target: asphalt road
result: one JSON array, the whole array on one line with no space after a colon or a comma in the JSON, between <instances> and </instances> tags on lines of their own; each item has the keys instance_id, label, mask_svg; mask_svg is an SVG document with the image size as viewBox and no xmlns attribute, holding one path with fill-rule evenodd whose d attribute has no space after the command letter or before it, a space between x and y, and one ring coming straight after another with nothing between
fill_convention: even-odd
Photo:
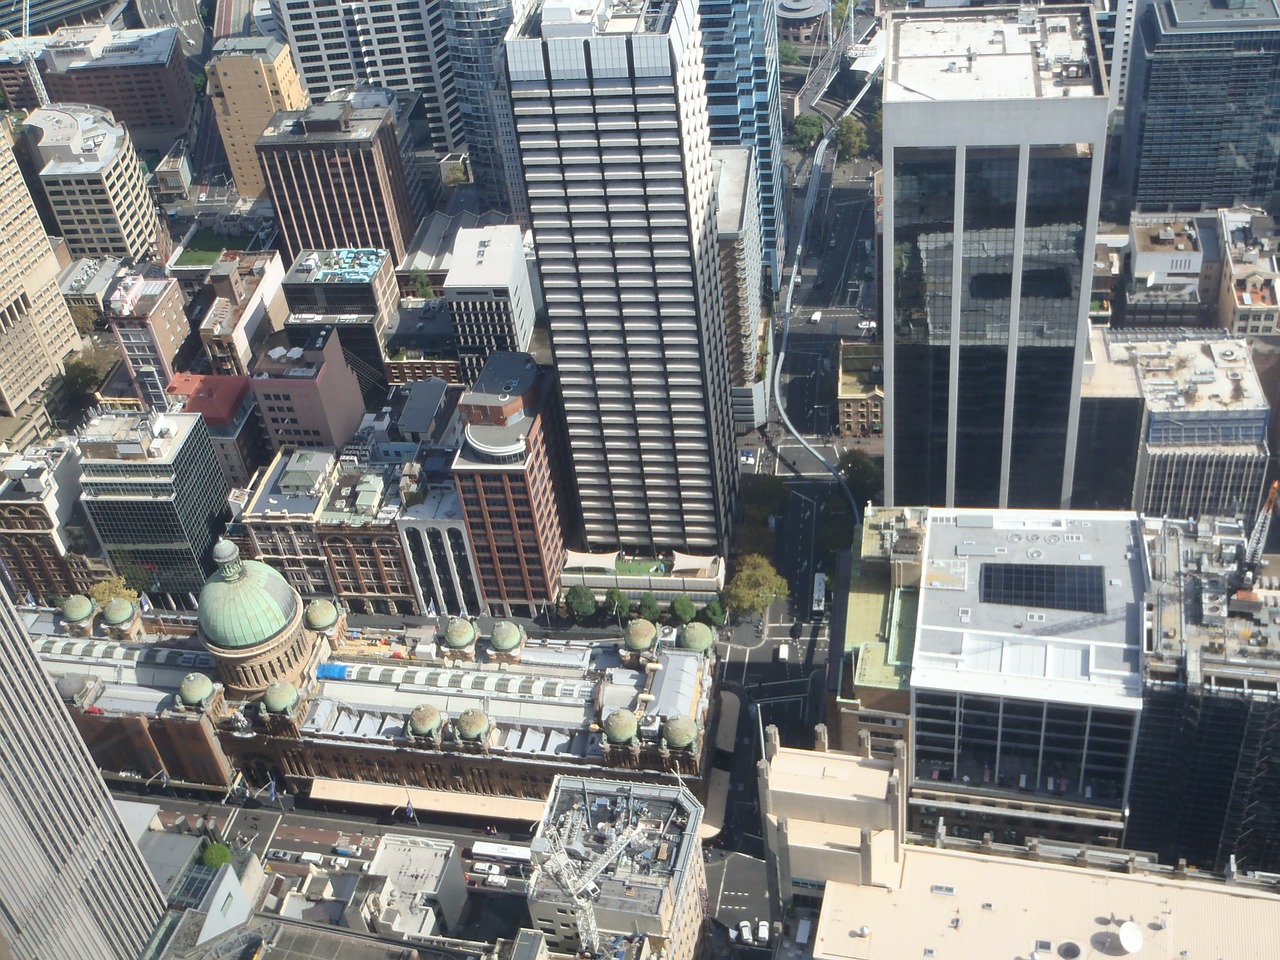
<instances>
[{"instance_id":1,"label":"asphalt road","mask_svg":"<svg viewBox=\"0 0 1280 960\"><path fill-rule=\"evenodd\" d=\"M200 71L209 54L209 38L199 17L198 0L135 0L138 15L144 26L150 28L177 26L182 36L183 51Z\"/></svg>"}]
</instances>

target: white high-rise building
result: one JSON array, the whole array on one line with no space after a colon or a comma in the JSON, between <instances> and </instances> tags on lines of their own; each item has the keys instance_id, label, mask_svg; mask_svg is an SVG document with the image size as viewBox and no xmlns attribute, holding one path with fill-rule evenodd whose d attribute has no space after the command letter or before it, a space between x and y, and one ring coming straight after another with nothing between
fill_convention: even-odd
<instances>
[{"instance_id":1,"label":"white high-rise building","mask_svg":"<svg viewBox=\"0 0 1280 960\"><path fill-rule=\"evenodd\" d=\"M726 542L736 489L725 325L715 223L716 167L712 160L697 3L692 0L604 0L592 10L573 0L544 0L514 23L506 39L507 65L524 177L555 358L560 373L570 443L589 547L643 551L720 550Z\"/></svg>"}]
</instances>

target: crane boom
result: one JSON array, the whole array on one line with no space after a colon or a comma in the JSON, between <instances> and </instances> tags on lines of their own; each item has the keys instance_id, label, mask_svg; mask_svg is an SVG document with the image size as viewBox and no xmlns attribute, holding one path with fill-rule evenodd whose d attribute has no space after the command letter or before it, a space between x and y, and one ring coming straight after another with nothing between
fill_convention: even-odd
<instances>
[{"instance_id":1,"label":"crane boom","mask_svg":"<svg viewBox=\"0 0 1280 960\"><path fill-rule=\"evenodd\" d=\"M1241 589L1250 590L1254 583L1257 569L1261 563L1264 550L1277 500L1280 495L1280 480L1272 483L1265 503L1258 515L1240 561L1238 579Z\"/></svg>"},{"instance_id":2,"label":"crane boom","mask_svg":"<svg viewBox=\"0 0 1280 960\"><path fill-rule=\"evenodd\" d=\"M30 34L30 0L22 0L21 37L19 56L25 68L39 107L48 106L50 100L35 58L26 42ZM0 38L18 43L18 41L8 29L0 31Z\"/></svg>"}]
</instances>

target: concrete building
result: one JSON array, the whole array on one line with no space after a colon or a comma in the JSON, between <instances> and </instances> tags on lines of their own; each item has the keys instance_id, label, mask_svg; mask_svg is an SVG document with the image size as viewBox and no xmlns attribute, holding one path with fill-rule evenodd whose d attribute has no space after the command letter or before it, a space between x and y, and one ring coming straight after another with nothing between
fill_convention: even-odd
<instances>
[{"instance_id":1,"label":"concrete building","mask_svg":"<svg viewBox=\"0 0 1280 960\"><path fill-rule=\"evenodd\" d=\"M92 312L96 319L105 319L107 302L118 278L123 263L119 258L78 258L62 269L58 276L59 289L68 307L79 307Z\"/></svg>"},{"instance_id":2,"label":"concrete building","mask_svg":"<svg viewBox=\"0 0 1280 960\"><path fill-rule=\"evenodd\" d=\"M893 11L888 20L883 105L884 148L882 269L885 307L885 490L888 503L968 506L1059 507L1070 502L1081 374L1108 111L1107 87L1090 7L1053 6L952 11Z\"/></svg>"},{"instance_id":3,"label":"concrete building","mask_svg":"<svg viewBox=\"0 0 1280 960\"><path fill-rule=\"evenodd\" d=\"M1134 216L1131 221L1124 317L1124 327L1168 327L1215 324L1214 310L1223 271L1216 228L1203 237L1200 224L1203 218Z\"/></svg>"},{"instance_id":4,"label":"concrete building","mask_svg":"<svg viewBox=\"0 0 1280 960\"><path fill-rule=\"evenodd\" d=\"M287 317L287 305L282 288L285 273L282 259L277 251L248 252L224 251L212 266L195 292L193 312L198 317L199 303L208 303L197 330L211 371L217 375L239 376L248 374L255 351L274 332L281 330Z\"/></svg>"},{"instance_id":5,"label":"concrete building","mask_svg":"<svg viewBox=\"0 0 1280 960\"><path fill-rule=\"evenodd\" d=\"M1219 215L1224 253L1221 290L1218 302L1218 320L1221 326L1238 336L1249 334L1270 334L1280 330L1280 301L1277 297L1277 286L1280 281L1280 271L1276 258L1280 245L1273 219L1262 210L1247 207L1220 210Z\"/></svg>"},{"instance_id":6,"label":"concrete building","mask_svg":"<svg viewBox=\"0 0 1280 960\"><path fill-rule=\"evenodd\" d=\"M10 267L0 280L0 417L31 421L34 427L47 422L48 415L43 409L43 391L63 369L63 361L82 344L58 285L58 265L14 155L9 129L6 125L0 133L0 211L5 227L0 238L0 252Z\"/></svg>"},{"instance_id":7,"label":"concrete building","mask_svg":"<svg viewBox=\"0 0 1280 960\"><path fill-rule=\"evenodd\" d=\"M117 572L149 592L173 594L185 600L188 593L199 590L211 565L212 544L222 530L226 507L227 485L202 418L195 414L106 413L91 420L79 433L82 500L94 531Z\"/></svg>"},{"instance_id":8,"label":"concrete building","mask_svg":"<svg viewBox=\"0 0 1280 960\"><path fill-rule=\"evenodd\" d=\"M745 147L714 147L711 155L718 166L717 185L717 232L722 280L724 288L734 429L739 433L754 429L766 420L764 375L759 363L762 324L767 324L762 305L761 238L757 181L751 148Z\"/></svg>"},{"instance_id":9,"label":"concrete building","mask_svg":"<svg viewBox=\"0 0 1280 960\"><path fill-rule=\"evenodd\" d=\"M694 0L666 0L650 11L601 4L589 11L555 0L533 6L507 33L506 58L539 266L589 548L654 553L673 550L716 553L728 541L737 488L722 290L715 230L715 165L712 161L700 30ZM591 97L596 114L609 114L608 128L589 127L580 117L580 97ZM592 74L586 63L614 65Z\"/></svg>"},{"instance_id":10,"label":"concrete building","mask_svg":"<svg viewBox=\"0 0 1280 960\"><path fill-rule=\"evenodd\" d=\"M141 274L129 274L118 282L107 303L107 316L138 398L146 408L164 411L167 407L167 390L174 374L174 362L191 332L178 282L170 278L148 279Z\"/></svg>"},{"instance_id":11,"label":"concrete building","mask_svg":"<svg viewBox=\"0 0 1280 960\"><path fill-rule=\"evenodd\" d=\"M268 448L256 401L247 376L178 373L173 376L167 391L173 412L197 413L203 418L224 476L231 488L244 487L268 459Z\"/></svg>"},{"instance_id":12,"label":"concrete building","mask_svg":"<svg viewBox=\"0 0 1280 960\"><path fill-rule=\"evenodd\" d=\"M330 447L344 445L354 434L364 410L357 377L345 360L339 341L332 328L325 328L315 333L304 346L291 346L285 334L275 334L265 342L266 349L253 362L250 369L251 383L272 450L278 452L285 446L308 447Z\"/></svg>"},{"instance_id":13,"label":"concrete building","mask_svg":"<svg viewBox=\"0 0 1280 960\"><path fill-rule=\"evenodd\" d=\"M425 480L418 503L407 502L396 521L409 561L409 567L420 611L430 614L433 609L439 613L466 617L486 608L479 590L480 579L460 498L451 483L427 484Z\"/></svg>"},{"instance_id":14,"label":"concrete building","mask_svg":"<svg viewBox=\"0 0 1280 960\"><path fill-rule=\"evenodd\" d=\"M106 110L83 104L56 104L34 110L26 119L24 129L39 169L38 177L61 234L73 256L90 257L112 256L136 261L168 258L169 242L166 226L160 223L128 130Z\"/></svg>"},{"instance_id":15,"label":"concrete building","mask_svg":"<svg viewBox=\"0 0 1280 960\"><path fill-rule=\"evenodd\" d=\"M562 425L557 420L554 375L539 368L530 355L504 352L492 354L474 385L464 393L458 405L464 427L464 440L453 462L453 473L489 607L505 616L531 616L559 598L559 574L565 555L566 533L572 533L573 525L565 517Z\"/></svg>"},{"instance_id":16,"label":"concrete building","mask_svg":"<svg viewBox=\"0 0 1280 960\"><path fill-rule=\"evenodd\" d=\"M523 352L528 350L533 333L536 312L530 268L525 258L521 230L512 224L474 229L460 229L455 238L452 262L444 283L443 291L454 327L464 383L474 384L490 356L498 352Z\"/></svg>"},{"instance_id":17,"label":"concrete building","mask_svg":"<svg viewBox=\"0 0 1280 960\"><path fill-rule=\"evenodd\" d=\"M214 44L213 55L205 65L207 88L236 187L242 197L255 198L264 194L266 187L256 150L256 142L276 112L304 110L308 105L309 98L301 82L289 46L271 37L227 37Z\"/></svg>"},{"instance_id":18,"label":"concrete building","mask_svg":"<svg viewBox=\"0 0 1280 960\"><path fill-rule=\"evenodd\" d=\"M87 593L93 583L110 575L112 569L96 539L80 501L80 469L76 452L71 444L59 444L0 457L0 583L14 602L47 602L75 593Z\"/></svg>"},{"instance_id":19,"label":"concrete building","mask_svg":"<svg viewBox=\"0 0 1280 960\"><path fill-rule=\"evenodd\" d=\"M282 111L273 116L255 144L266 186L280 226L286 258L292 263L304 249L377 248L389 250L396 263L403 258L421 212L420 195L413 192L396 131L402 105L387 90L363 87L298 111Z\"/></svg>"},{"instance_id":20,"label":"concrete building","mask_svg":"<svg viewBox=\"0 0 1280 960\"><path fill-rule=\"evenodd\" d=\"M192 181L192 174L187 140L176 140L154 169L154 187L157 197L162 201L189 200Z\"/></svg>"},{"instance_id":21,"label":"concrete building","mask_svg":"<svg viewBox=\"0 0 1280 960\"><path fill-rule=\"evenodd\" d=\"M1221 331L1188 331L1178 336L1169 331L1110 331L1096 327L1090 333L1090 347L1082 390L1082 403L1099 407L1084 423L1096 421L1099 430L1082 433L1076 468L1082 479L1080 493L1094 504L1115 509L1132 509L1147 515L1180 518L1216 515L1252 514L1260 506L1269 454L1270 408L1245 340L1233 338ZM1140 443L1122 452L1112 448L1112 438L1133 436L1128 421L1137 414ZM1127 490L1121 480L1122 471L1131 477Z\"/></svg>"},{"instance_id":22,"label":"concrete building","mask_svg":"<svg viewBox=\"0 0 1280 960\"><path fill-rule=\"evenodd\" d=\"M0 640L8 678L3 687L4 713L11 718L4 735L14 771L0 791L0 813L8 833L0 879L0 899L6 905L0 923L0 949L14 960L39 960L70 954L90 960L133 960L145 949L165 911L164 899L124 827L111 798L32 649L32 641L8 598L0 595Z\"/></svg>"},{"instance_id":23,"label":"concrete building","mask_svg":"<svg viewBox=\"0 0 1280 960\"><path fill-rule=\"evenodd\" d=\"M372 314L379 318L383 326L399 306L399 293L395 275L395 265L386 249L341 249L301 251L284 277L283 288L289 310L296 314Z\"/></svg>"},{"instance_id":24,"label":"concrete building","mask_svg":"<svg viewBox=\"0 0 1280 960\"><path fill-rule=\"evenodd\" d=\"M529 883L528 902L532 922L552 947L565 952L596 952L604 938L615 936L663 947L670 960L692 960L701 953L705 918L706 878L698 833L703 807L687 789L561 775L553 782L545 813L531 841L536 869ZM589 865L595 894L575 897L574 890Z\"/></svg>"},{"instance_id":25,"label":"concrete building","mask_svg":"<svg viewBox=\"0 0 1280 960\"><path fill-rule=\"evenodd\" d=\"M840 350L840 372L836 397L839 434L843 436L865 437L880 435L883 431L884 403L883 368L883 350L878 345L861 343L842 343Z\"/></svg>"}]
</instances>

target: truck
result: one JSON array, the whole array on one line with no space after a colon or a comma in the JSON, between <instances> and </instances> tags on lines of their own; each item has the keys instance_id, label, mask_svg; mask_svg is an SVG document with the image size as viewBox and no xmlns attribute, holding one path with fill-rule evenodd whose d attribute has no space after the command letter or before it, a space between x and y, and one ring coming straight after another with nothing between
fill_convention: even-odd
<instances>
[{"instance_id":1,"label":"truck","mask_svg":"<svg viewBox=\"0 0 1280 960\"><path fill-rule=\"evenodd\" d=\"M812 920L805 918L799 921L795 938L796 945L801 946L807 945L809 941L812 927Z\"/></svg>"},{"instance_id":2,"label":"truck","mask_svg":"<svg viewBox=\"0 0 1280 960\"><path fill-rule=\"evenodd\" d=\"M348 858L359 857L363 852L362 847L357 846L353 847L335 846L333 849L333 854L340 857L344 857Z\"/></svg>"},{"instance_id":3,"label":"truck","mask_svg":"<svg viewBox=\"0 0 1280 960\"><path fill-rule=\"evenodd\" d=\"M319 854L312 852L304 852L299 857L299 862L317 865L318 866L323 863L323 857Z\"/></svg>"}]
</instances>

